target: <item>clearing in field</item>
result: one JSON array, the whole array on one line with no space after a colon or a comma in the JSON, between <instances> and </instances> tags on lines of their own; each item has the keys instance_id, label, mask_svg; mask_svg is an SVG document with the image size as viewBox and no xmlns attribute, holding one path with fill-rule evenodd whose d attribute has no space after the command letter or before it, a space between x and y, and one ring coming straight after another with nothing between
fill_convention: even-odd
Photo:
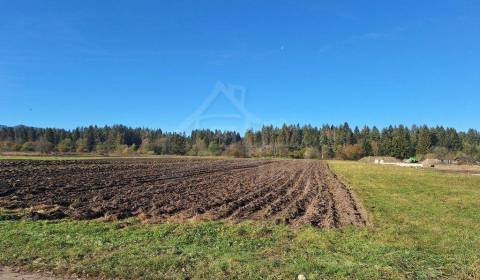
<instances>
[{"instance_id":1,"label":"clearing in field","mask_svg":"<svg viewBox=\"0 0 480 280\"><path fill-rule=\"evenodd\" d=\"M322 228L339 228L349 225L366 225L366 216L351 192L323 162L302 160L216 160L165 158L163 159L124 159L68 161L0 161L0 207L8 209L29 209L32 218L49 219L68 217L76 219L93 219L98 218L119 219L135 216L154 222L196 220L270 220L295 226L309 224Z\"/></svg>"}]
</instances>

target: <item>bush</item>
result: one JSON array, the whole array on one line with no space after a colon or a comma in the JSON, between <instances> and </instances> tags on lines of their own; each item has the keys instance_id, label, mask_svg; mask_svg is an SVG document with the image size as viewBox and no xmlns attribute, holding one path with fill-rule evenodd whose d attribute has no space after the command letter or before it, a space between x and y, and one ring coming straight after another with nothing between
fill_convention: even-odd
<instances>
[{"instance_id":1,"label":"bush","mask_svg":"<svg viewBox=\"0 0 480 280\"><path fill-rule=\"evenodd\" d=\"M96 153L98 153L104 155L109 153L109 148L108 144L104 143L100 143L96 145L95 149Z\"/></svg>"},{"instance_id":2,"label":"bush","mask_svg":"<svg viewBox=\"0 0 480 280\"><path fill-rule=\"evenodd\" d=\"M291 158L300 159L304 158L304 153L305 153L304 149L299 148L295 147L291 147L289 150L289 157Z\"/></svg>"},{"instance_id":3,"label":"bush","mask_svg":"<svg viewBox=\"0 0 480 280\"><path fill-rule=\"evenodd\" d=\"M320 153L318 149L313 147L307 147L305 149L303 157L306 159L316 159L320 157Z\"/></svg>"},{"instance_id":4,"label":"bush","mask_svg":"<svg viewBox=\"0 0 480 280\"><path fill-rule=\"evenodd\" d=\"M118 154L128 153L128 145L122 144L119 144L115 145L115 147L114 152Z\"/></svg>"},{"instance_id":5,"label":"bush","mask_svg":"<svg viewBox=\"0 0 480 280\"><path fill-rule=\"evenodd\" d=\"M228 146L224 153L225 156L234 157L242 157L242 158L247 156L246 150L243 144L239 143L235 143Z\"/></svg>"},{"instance_id":6,"label":"bush","mask_svg":"<svg viewBox=\"0 0 480 280\"><path fill-rule=\"evenodd\" d=\"M372 152L373 156L379 156L380 152L380 146L378 142L374 141L371 142Z\"/></svg>"},{"instance_id":7,"label":"bush","mask_svg":"<svg viewBox=\"0 0 480 280\"><path fill-rule=\"evenodd\" d=\"M449 154L449 150L445 147L435 147L433 148L433 152L434 158L436 158L442 160L448 159L447 158Z\"/></svg>"},{"instance_id":8,"label":"bush","mask_svg":"<svg viewBox=\"0 0 480 280\"><path fill-rule=\"evenodd\" d=\"M249 146L246 146L247 153L247 157L258 157L260 156L259 152L260 153L259 149L257 147L248 145Z\"/></svg>"},{"instance_id":9,"label":"bush","mask_svg":"<svg viewBox=\"0 0 480 280\"><path fill-rule=\"evenodd\" d=\"M328 145L322 145L321 154L321 158L324 159L328 159L333 158L335 154L334 153L333 148Z\"/></svg>"},{"instance_id":10,"label":"bush","mask_svg":"<svg viewBox=\"0 0 480 280\"><path fill-rule=\"evenodd\" d=\"M274 156L281 157L290 157L291 155L289 148L287 145L279 144L275 146L275 152Z\"/></svg>"},{"instance_id":11,"label":"bush","mask_svg":"<svg viewBox=\"0 0 480 280\"><path fill-rule=\"evenodd\" d=\"M20 151L21 150L23 152L31 152L36 150L36 146L34 142L25 142L21 147Z\"/></svg>"},{"instance_id":12,"label":"bush","mask_svg":"<svg viewBox=\"0 0 480 280\"><path fill-rule=\"evenodd\" d=\"M54 147L54 145L50 142L48 142L48 141L44 139L39 141L36 144L36 150L39 152L44 153L48 153L53 151Z\"/></svg>"},{"instance_id":13,"label":"bush","mask_svg":"<svg viewBox=\"0 0 480 280\"><path fill-rule=\"evenodd\" d=\"M89 152L87 147L86 142L84 139L79 139L78 141L77 139L76 146L76 152L82 153Z\"/></svg>"},{"instance_id":14,"label":"bush","mask_svg":"<svg viewBox=\"0 0 480 280\"><path fill-rule=\"evenodd\" d=\"M355 144L353 145L347 145L343 147L339 150L337 152L337 157L344 160L357 160L363 157L363 150L360 144Z\"/></svg>"},{"instance_id":15,"label":"bush","mask_svg":"<svg viewBox=\"0 0 480 280\"><path fill-rule=\"evenodd\" d=\"M274 148L270 145L266 145L261 147L256 151L256 156L261 157L270 157L274 156L273 149Z\"/></svg>"},{"instance_id":16,"label":"bush","mask_svg":"<svg viewBox=\"0 0 480 280\"><path fill-rule=\"evenodd\" d=\"M13 142L7 141L2 141L4 142L0 142L0 151L17 151L21 149L22 145L17 144Z\"/></svg>"},{"instance_id":17,"label":"bush","mask_svg":"<svg viewBox=\"0 0 480 280\"><path fill-rule=\"evenodd\" d=\"M140 153L149 154L153 154L154 152L154 145L150 143L151 142L147 139L144 139L139 149Z\"/></svg>"},{"instance_id":18,"label":"bush","mask_svg":"<svg viewBox=\"0 0 480 280\"><path fill-rule=\"evenodd\" d=\"M211 154L212 155L216 156L221 155L222 151L222 148L215 142L213 141L209 144L208 149Z\"/></svg>"},{"instance_id":19,"label":"bush","mask_svg":"<svg viewBox=\"0 0 480 280\"><path fill-rule=\"evenodd\" d=\"M162 155L166 153L166 150L165 145L159 144L154 144L153 148L154 154L158 155Z\"/></svg>"},{"instance_id":20,"label":"bush","mask_svg":"<svg viewBox=\"0 0 480 280\"><path fill-rule=\"evenodd\" d=\"M73 151L74 147L73 148L73 143L71 139L68 138L63 140L58 144L57 148L59 152L69 152Z\"/></svg>"},{"instance_id":21,"label":"bush","mask_svg":"<svg viewBox=\"0 0 480 280\"><path fill-rule=\"evenodd\" d=\"M187 154L193 156L203 156L208 155L207 145L203 139L197 138L195 143L194 143L190 149Z\"/></svg>"}]
</instances>

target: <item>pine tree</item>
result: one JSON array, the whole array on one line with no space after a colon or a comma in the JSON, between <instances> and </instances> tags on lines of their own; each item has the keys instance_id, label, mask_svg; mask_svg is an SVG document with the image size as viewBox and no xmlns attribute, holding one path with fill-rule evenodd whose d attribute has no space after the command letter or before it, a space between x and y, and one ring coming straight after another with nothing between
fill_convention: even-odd
<instances>
[{"instance_id":1,"label":"pine tree","mask_svg":"<svg viewBox=\"0 0 480 280\"><path fill-rule=\"evenodd\" d=\"M423 156L429 153L430 153L432 145L432 137L428 127L424 126L419 129L417 142L416 147L416 154L420 156Z\"/></svg>"},{"instance_id":2,"label":"pine tree","mask_svg":"<svg viewBox=\"0 0 480 280\"><path fill-rule=\"evenodd\" d=\"M94 129L91 125L87 130L86 132L85 141L86 148L88 152L90 152L94 150L95 144L95 136Z\"/></svg>"},{"instance_id":3,"label":"pine tree","mask_svg":"<svg viewBox=\"0 0 480 280\"><path fill-rule=\"evenodd\" d=\"M411 146L409 132L409 130L402 125L398 126L400 127L395 128L392 137L392 151L391 155L397 158L403 159L411 156L411 150L410 152Z\"/></svg>"}]
</instances>

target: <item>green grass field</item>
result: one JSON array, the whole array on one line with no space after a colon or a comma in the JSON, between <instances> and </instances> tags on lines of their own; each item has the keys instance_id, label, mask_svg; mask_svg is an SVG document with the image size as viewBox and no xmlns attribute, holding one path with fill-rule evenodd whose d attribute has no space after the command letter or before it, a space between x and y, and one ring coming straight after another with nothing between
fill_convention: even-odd
<instances>
[{"instance_id":1,"label":"green grass field","mask_svg":"<svg viewBox=\"0 0 480 280\"><path fill-rule=\"evenodd\" d=\"M420 170L334 161L329 164L343 180L350 185L367 209L371 225L366 228L348 228L344 230L320 230L310 227L293 229L286 226L248 222L237 224L210 222L183 224L144 225L133 219L117 222L79 221L36 221L18 220L16 215L4 211L0 216L0 264L25 268L54 271L60 274L71 273L94 276L152 279L274 279L295 279L299 273L310 279L480 279L480 177Z\"/></svg>"}]
</instances>

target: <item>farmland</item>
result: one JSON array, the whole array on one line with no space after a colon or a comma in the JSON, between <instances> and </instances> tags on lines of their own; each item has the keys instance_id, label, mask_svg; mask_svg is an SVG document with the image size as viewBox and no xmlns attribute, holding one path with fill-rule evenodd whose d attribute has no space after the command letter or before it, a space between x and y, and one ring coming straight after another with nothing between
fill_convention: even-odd
<instances>
[{"instance_id":1,"label":"farmland","mask_svg":"<svg viewBox=\"0 0 480 280\"><path fill-rule=\"evenodd\" d=\"M215 220L193 219L179 219L179 216L161 217L145 208L144 213L160 219L160 223L145 223L138 215L112 222L95 219L79 218L65 210L65 220L36 220L30 210L25 213L5 209L0 212L0 264L32 270L51 271L61 275L72 274L96 277L136 279L261 279L293 279L301 273L310 279L480 279L480 203L480 178L466 175L348 162L333 161L327 163L343 182L355 193L368 214L368 224L364 226L345 226L341 229L317 227L311 223L295 226L295 219L291 224L275 223L275 219L264 218L255 220L258 216L249 214L240 219L227 218ZM329 174L323 163L278 161L265 160L257 161L240 160L234 163L222 161L222 167L229 168L231 164L245 166L235 171L259 170L257 177L269 172L270 168L278 171L284 164L306 166L317 163L319 172ZM28 173L28 177L34 176L38 179L52 177L61 172L39 173L41 170L55 170L54 166L76 165L79 169L83 164L68 161L63 163L44 162L49 168L37 166L34 173ZM1 168L18 174L25 171L25 161L19 161L17 167L11 167L11 161L7 161ZM51 200L25 199L29 204L17 206L30 207L37 202L46 205L59 204L53 196L46 196ZM12 194L2 197L3 206L13 206ZM27 189L34 190L36 184L27 184L29 179L19 179ZM48 194L48 189L56 189L45 180L43 194ZM212 178L221 178L222 171L208 174ZM72 170L66 173L73 180L77 176ZM142 163L135 160L127 164L134 166ZM99 169L97 161L90 161L92 165ZM255 211L259 214L267 213L266 209ZM88 169L88 162L84 162L83 170ZM189 163L192 167L197 163L193 161ZM104 176L105 181L114 179ZM28 162L34 169L35 163ZM47 208L42 213L49 213Z\"/></svg>"},{"instance_id":2,"label":"farmland","mask_svg":"<svg viewBox=\"0 0 480 280\"><path fill-rule=\"evenodd\" d=\"M9 209L30 209L30 216L39 219L51 219L69 217L76 219L122 219L134 216L153 222L199 220L266 220L295 225L309 224L322 228L337 228L349 225L366 225L366 219L360 205L358 205L349 189L339 181L327 165L319 161L263 160L214 160L171 158L161 159L130 159L63 161L0 161L0 206Z\"/></svg>"}]
</instances>

